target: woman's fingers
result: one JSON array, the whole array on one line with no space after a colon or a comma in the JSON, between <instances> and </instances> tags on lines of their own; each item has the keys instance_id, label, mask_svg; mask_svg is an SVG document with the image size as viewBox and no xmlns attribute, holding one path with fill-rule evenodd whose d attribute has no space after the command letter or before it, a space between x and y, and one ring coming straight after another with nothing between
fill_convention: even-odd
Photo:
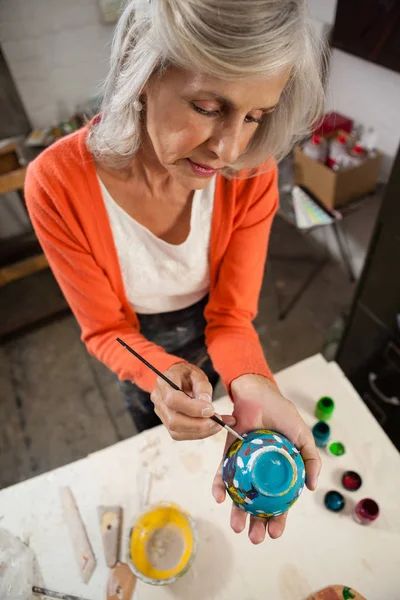
<instances>
[{"instance_id":1,"label":"woman's fingers","mask_svg":"<svg viewBox=\"0 0 400 600\"><path fill-rule=\"evenodd\" d=\"M301 454L305 464L306 472L306 486L312 491L316 489L321 468L321 459L316 447L312 433L307 429L304 433L299 443Z\"/></svg>"},{"instance_id":2,"label":"woman's fingers","mask_svg":"<svg viewBox=\"0 0 400 600\"><path fill-rule=\"evenodd\" d=\"M221 503L225 500L226 494L226 489L223 480L222 475L222 471L224 458L220 463L212 484L212 494L217 503Z\"/></svg>"},{"instance_id":3,"label":"woman's fingers","mask_svg":"<svg viewBox=\"0 0 400 600\"><path fill-rule=\"evenodd\" d=\"M156 385L151 394L151 399L154 405L154 410L169 431L174 440L204 439L220 431L222 427L211 418L216 414L212 401L212 387L207 377L198 367L185 363L177 363L165 372L166 376L183 391L175 389L160 377L157 380ZM230 428L236 425L236 419L231 415L221 417Z\"/></svg>"},{"instance_id":4,"label":"woman's fingers","mask_svg":"<svg viewBox=\"0 0 400 600\"><path fill-rule=\"evenodd\" d=\"M221 427L209 418L215 413L214 408L211 402L211 395L207 393L198 399L189 397L184 393L173 388L161 378L158 378L156 385L151 395L151 399L155 407L155 411L169 431L172 437L177 440L194 439L201 439L217 433ZM179 362L164 373L182 389L192 389L188 383L193 376L195 381L201 380L202 385L198 386L198 390L206 390L211 393L211 386L205 374L194 366Z\"/></svg>"},{"instance_id":5,"label":"woman's fingers","mask_svg":"<svg viewBox=\"0 0 400 600\"><path fill-rule=\"evenodd\" d=\"M157 384L163 400L170 411L178 412L194 418L211 417L215 411L211 401L211 395L204 395L200 398L190 398L185 393L175 390L161 379Z\"/></svg>"},{"instance_id":6,"label":"woman's fingers","mask_svg":"<svg viewBox=\"0 0 400 600\"><path fill-rule=\"evenodd\" d=\"M207 401L207 399L210 403L212 399L213 389L211 384L206 376L203 371L199 370L190 370L190 382L193 395L196 399L203 399Z\"/></svg>"},{"instance_id":7,"label":"woman's fingers","mask_svg":"<svg viewBox=\"0 0 400 600\"><path fill-rule=\"evenodd\" d=\"M202 434L186 432L173 432L171 431L169 432L171 437L174 441L184 441L204 439L213 435L217 432L212 430L211 433Z\"/></svg>"},{"instance_id":8,"label":"woman's fingers","mask_svg":"<svg viewBox=\"0 0 400 600\"><path fill-rule=\"evenodd\" d=\"M285 514L269 519L266 519L250 516L249 530L248 534L250 541L254 544L261 544L265 539L267 528L269 536L273 539L279 538L283 533L285 528L288 512L283 513ZM232 530L236 533L241 533L246 528L247 513L242 510L233 503L232 506L230 522Z\"/></svg>"},{"instance_id":9,"label":"woman's fingers","mask_svg":"<svg viewBox=\"0 0 400 600\"><path fill-rule=\"evenodd\" d=\"M171 435L175 440L196 439L204 439L219 432L223 427L211 419L207 418L194 418L188 417L179 413L172 412L166 417L164 422L166 423ZM231 426L235 426L236 420L232 416L223 416L222 418L224 422Z\"/></svg>"},{"instance_id":10,"label":"woman's fingers","mask_svg":"<svg viewBox=\"0 0 400 600\"><path fill-rule=\"evenodd\" d=\"M232 530L236 533L241 533L245 529L247 516L246 512L240 509L233 502L232 504L230 522Z\"/></svg>"},{"instance_id":11,"label":"woman's fingers","mask_svg":"<svg viewBox=\"0 0 400 600\"><path fill-rule=\"evenodd\" d=\"M253 516L250 517L249 533L249 537L250 541L254 544L259 544L263 542L266 535L267 519L258 518Z\"/></svg>"},{"instance_id":12,"label":"woman's fingers","mask_svg":"<svg viewBox=\"0 0 400 600\"><path fill-rule=\"evenodd\" d=\"M269 519L268 524L268 533L270 537L274 539L279 538L283 534L286 524L287 517L288 515L288 511L280 515Z\"/></svg>"},{"instance_id":13,"label":"woman's fingers","mask_svg":"<svg viewBox=\"0 0 400 600\"><path fill-rule=\"evenodd\" d=\"M183 440L204 439L219 432L222 428L219 424L207 416L203 416L202 401L188 398L183 393L173 390L168 390L168 395L163 394L158 387L152 393L151 398L155 406L155 411L170 433L171 437L175 440ZM221 417L228 425L233 426L237 423L235 419L232 415L225 415ZM194 416L189 416L175 409L182 407Z\"/></svg>"},{"instance_id":14,"label":"woman's fingers","mask_svg":"<svg viewBox=\"0 0 400 600\"><path fill-rule=\"evenodd\" d=\"M183 414L176 412L161 404L157 406L156 411L162 421L169 431L172 437L177 440L192 439L203 439L220 431L221 427L220 425L209 418L197 418L189 417Z\"/></svg>"},{"instance_id":15,"label":"woman's fingers","mask_svg":"<svg viewBox=\"0 0 400 600\"><path fill-rule=\"evenodd\" d=\"M250 516L250 522L248 535L250 540L253 544L259 544L263 542L266 536L267 526L269 536L273 539L279 538L283 533L285 528L288 512L287 512L279 516L275 517L268 520L252 516ZM240 509L233 503L232 506L230 523L234 532L240 533L246 528L247 513Z\"/></svg>"},{"instance_id":16,"label":"woman's fingers","mask_svg":"<svg viewBox=\"0 0 400 600\"><path fill-rule=\"evenodd\" d=\"M197 366L185 363L178 363L169 368L165 373L166 376L179 385L179 387L191 397L211 403L212 399L213 390L212 386L204 372L199 368ZM162 387L169 385L160 378L157 383Z\"/></svg>"}]
</instances>

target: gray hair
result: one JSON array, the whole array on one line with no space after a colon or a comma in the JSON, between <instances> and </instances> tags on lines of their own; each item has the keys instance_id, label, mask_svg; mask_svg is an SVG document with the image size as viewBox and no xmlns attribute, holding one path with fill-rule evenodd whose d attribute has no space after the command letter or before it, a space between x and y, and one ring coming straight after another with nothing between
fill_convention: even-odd
<instances>
[{"instance_id":1,"label":"gray hair","mask_svg":"<svg viewBox=\"0 0 400 600\"><path fill-rule=\"evenodd\" d=\"M123 168L128 166L141 144L141 116L134 106L148 80L154 73L171 65L228 80L272 76L289 67L291 73L276 110L266 117L239 158L225 170L225 174L232 175L240 169L257 167L272 157L278 160L284 157L297 141L309 133L321 114L324 98L322 79L326 56L323 42L316 32L309 14L306 0L129 0L117 24L112 45L110 72L104 84L101 121L89 129L88 148L97 159L114 168Z\"/></svg>"}]
</instances>

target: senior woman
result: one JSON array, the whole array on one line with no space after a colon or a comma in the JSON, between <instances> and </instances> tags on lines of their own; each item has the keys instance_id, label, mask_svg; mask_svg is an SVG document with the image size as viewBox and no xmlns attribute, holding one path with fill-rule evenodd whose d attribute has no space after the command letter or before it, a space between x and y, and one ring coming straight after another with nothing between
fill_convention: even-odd
<instances>
[{"instance_id":1,"label":"senior woman","mask_svg":"<svg viewBox=\"0 0 400 600\"><path fill-rule=\"evenodd\" d=\"M315 489L321 464L311 434L292 403L282 396L273 379L253 325L263 276L270 228L278 203L276 163L298 138L308 133L322 106L321 63L322 47L311 26L305 0L133 0L128 3L117 25L100 114L86 127L50 147L28 168L26 196L31 218L50 265L82 329L82 338L90 352L103 362L120 378L125 400L139 431L163 422L175 440L201 439L219 432L220 426L208 418L215 413L211 400L214 386L220 376L234 402L233 416L222 417L240 433L260 427L276 429L289 437L300 449L306 464L308 488ZM115 341L119 336L192 396L193 400L170 388ZM250 518L249 539L257 544L265 538L266 520ZM286 514L268 521L269 536L278 538L284 530ZM232 506L231 527L238 533L246 527L246 514ZM212 487L217 503L226 497L219 469Z\"/></svg>"}]
</instances>

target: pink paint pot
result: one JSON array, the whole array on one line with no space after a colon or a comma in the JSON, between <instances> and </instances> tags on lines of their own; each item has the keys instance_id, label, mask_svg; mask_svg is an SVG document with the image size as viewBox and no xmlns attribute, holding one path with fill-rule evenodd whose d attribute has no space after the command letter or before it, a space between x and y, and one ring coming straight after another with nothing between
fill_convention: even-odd
<instances>
[{"instance_id":1,"label":"pink paint pot","mask_svg":"<svg viewBox=\"0 0 400 600\"><path fill-rule=\"evenodd\" d=\"M379 515L379 506L374 500L369 498L361 499L357 504L353 515L356 522L363 525L367 525L371 523L377 519Z\"/></svg>"}]
</instances>

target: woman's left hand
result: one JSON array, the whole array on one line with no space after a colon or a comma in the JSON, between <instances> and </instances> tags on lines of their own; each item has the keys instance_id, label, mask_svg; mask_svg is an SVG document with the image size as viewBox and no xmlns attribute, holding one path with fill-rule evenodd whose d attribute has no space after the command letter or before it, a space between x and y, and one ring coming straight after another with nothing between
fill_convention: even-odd
<instances>
[{"instance_id":1,"label":"woman's left hand","mask_svg":"<svg viewBox=\"0 0 400 600\"><path fill-rule=\"evenodd\" d=\"M264 376L247 374L240 377L233 381L231 385L231 391L234 402L234 415L237 423L235 429L240 434L261 428L276 430L290 439L300 451L305 464L306 472L306 485L311 490L315 490L321 466L321 461L311 432L302 419L293 403L281 395L276 385ZM261 543L265 538L267 525L270 538L277 538L281 536L285 528L288 512L281 515L268 520L250 516L249 533L249 540L255 544ZM231 520L231 527L237 533L242 532L246 526L247 514L232 503ZM226 490L222 478L222 460L214 480L212 492L215 499L219 504L225 500ZM227 439L224 455L227 449L234 440L233 436L229 435Z\"/></svg>"}]
</instances>

